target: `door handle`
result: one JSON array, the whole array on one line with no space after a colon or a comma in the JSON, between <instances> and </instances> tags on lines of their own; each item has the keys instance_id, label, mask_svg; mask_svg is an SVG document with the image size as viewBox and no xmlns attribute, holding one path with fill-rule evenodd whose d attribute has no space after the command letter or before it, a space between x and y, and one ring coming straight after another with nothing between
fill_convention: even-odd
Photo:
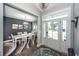
<instances>
[{"instance_id":1,"label":"door handle","mask_svg":"<svg viewBox=\"0 0 79 59\"><path fill-rule=\"evenodd\" d=\"M48 34L48 32L45 33Z\"/></svg>"}]
</instances>

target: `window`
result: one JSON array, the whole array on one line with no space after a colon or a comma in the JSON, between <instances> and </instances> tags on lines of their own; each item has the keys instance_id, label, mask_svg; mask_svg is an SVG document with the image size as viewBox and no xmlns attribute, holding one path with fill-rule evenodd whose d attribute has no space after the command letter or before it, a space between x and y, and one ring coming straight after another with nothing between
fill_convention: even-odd
<instances>
[{"instance_id":1,"label":"window","mask_svg":"<svg viewBox=\"0 0 79 59\"><path fill-rule=\"evenodd\" d=\"M48 24L48 38L52 38L56 40L58 40L58 22L49 21Z\"/></svg>"},{"instance_id":2,"label":"window","mask_svg":"<svg viewBox=\"0 0 79 59\"><path fill-rule=\"evenodd\" d=\"M53 34L52 29L52 25L51 24L53 23L49 22L48 23L48 38L52 38L52 32Z\"/></svg>"},{"instance_id":3,"label":"window","mask_svg":"<svg viewBox=\"0 0 79 59\"><path fill-rule=\"evenodd\" d=\"M54 27L52 27L53 31L53 39L58 40L58 22L53 22L52 26Z\"/></svg>"},{"instance_id":4,"label":"window","mask_svg":"<svg viewBox=\"0 0 79 59\"><path fill-rule=\"evenodd\" d=\"M55 40L58 40L58 31L59 23L56 21L47 21L43 23L44 35L44 39L46 37L51 38Z\"/></svg>"}]
</instances>

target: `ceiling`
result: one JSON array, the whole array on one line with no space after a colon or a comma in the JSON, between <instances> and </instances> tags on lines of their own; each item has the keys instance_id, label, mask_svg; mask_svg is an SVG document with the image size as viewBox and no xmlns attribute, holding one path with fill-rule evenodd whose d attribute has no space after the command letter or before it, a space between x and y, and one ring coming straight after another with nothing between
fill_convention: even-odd
<instances>
[{"instance_id":1,"label":"ceiling","mask_svg":"<svg viewBox=\"0 0 79 59\"><path fill-rule=\"evenodd\" d=\"M37 20L37 17L33 15L28 12L23 12L15 8L14 7L18 7L19 6L15 6L11 4L5 4L5 8L4 6L5 10L5 12L4 16L14 18L22 20L27 20L25 21L33 22ZM19 8L23 10L24 7L22 6L22 8ZM28 9L24 9L24 11L27 11ZM20 6L21 5L23 4L16 4ZM28 6L29 8L30 8L30 6ZM12 7L10 6L14 6ZM27 5L27 4L26 3L26 5ZM29 10L30 10L30 9L29 9Z\"/></svg>"},{"instance_id":2,"label":"ceiling","mask_svg":"<svg viewBox=\"0 0 79 59\"><path fill-rule=\"evenodd\" d=\"M41 8L39 4L41 3L34 3L34 5L40 10L38 11L44 12L46 10L51 9L49 8L54 7L59 4L61 3L48 3L48 6L45 10L41 9Z\"/></svg>"},{"instance_id":3,"label":"ceiling","mask_svg":"<svg viewBox=\"0 0 79 59\"><path fill-rule=\"evenodd\" d=\"M8 5L13 5L11 6L17 7L21 9L29 12L33 14L36 14L44 12L46 10L50 9L51 7L55 7L57 5L61 3L48 3L48 6L45 10L41 9L40 5L39 4L41 3L8 3ZM34 17L35 16L29 15L27 12L27 14L17 10L9 7L7 6L5 6L5 16L9 17L14 18L25 20L29 21L33 22L31 21L36 21L38 19Z\"/></svg>"}]
</instances>

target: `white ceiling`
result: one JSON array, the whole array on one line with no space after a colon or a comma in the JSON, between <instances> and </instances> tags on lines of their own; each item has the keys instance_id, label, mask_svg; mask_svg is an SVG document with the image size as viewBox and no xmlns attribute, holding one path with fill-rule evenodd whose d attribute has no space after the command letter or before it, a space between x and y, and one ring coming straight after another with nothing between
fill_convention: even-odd
<instances>
[{"instance_id":1,"label":"white ceiling","mask_svg":"<svg viewBox=\"0 0 79 59\"><path fill-rule=\"evenodd\" d=\"M39 10L39 11L43 12L51 8L51 7L55 7L57 5L61 3L48 3L48 6L45 10L41 9L39 5L41 3L34 3L34 4Z\"/></svg>"},{"instance_id":2,"label":"white ceiling","mask_svg":"<svg viewBox=\"0 0 79 59\"><path fill-rule=\"evenodd\" d=\"M5 6L5 16L18 19L24 20L32 22L32 21L36 21L36 17L33 16L28 14L27 12L27 14L17 10L8 6Z\"/></svg>"},{"instance_id":3,"label":"white ceiling","mask_svg":"<svg viewBox=\"0 0 79 59\"><path fill-rule=\"evenodd\" d=\"M27 4L23 3L25 4L21 3L17 3L13 4L9 3L8 5L12 5L10 6L21 8L19 9L24 10L28 12L28 13L26 13L19 11L18 10L13 8L6 5L4 8L5 8L5 14L3 14L7 17L16 18L17 19L24 20L32 22L37 20L37 17L30 14L28 14L29 12L33 14L34 11L34 14L38 14L38 12L36 8L33 4Z\"/></svg>"}]
</instances>

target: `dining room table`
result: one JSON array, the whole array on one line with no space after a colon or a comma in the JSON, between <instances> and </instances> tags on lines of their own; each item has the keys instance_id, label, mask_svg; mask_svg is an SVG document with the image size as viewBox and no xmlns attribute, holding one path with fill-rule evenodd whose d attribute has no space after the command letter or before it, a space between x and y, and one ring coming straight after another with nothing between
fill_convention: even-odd
<instances>
[{"instance_id":1,"label":"dining room table","mask_svg":"<svg viewBox=\"0 0 79 59\"><path fill-rule=\"evenodd\" d=\"M18 51L19 54L25 47L26 45L26 49L27 48L31 47L29 45L30 41L34 41L32 37L33 36L36 34L32 33L23 33L21 34L13 35L12 33L12 38L11 39L13 40L7 40L3 43L7 43L11 41L13 42L13 47L16 47L14 48L13 48L6 54L7 56L11 54L13 51L17 49L17 42L19 42L19 44L23 44L22 45ZM34 45L34 42L30 42L33 43Z\"/></svg>"}]
</instances>

